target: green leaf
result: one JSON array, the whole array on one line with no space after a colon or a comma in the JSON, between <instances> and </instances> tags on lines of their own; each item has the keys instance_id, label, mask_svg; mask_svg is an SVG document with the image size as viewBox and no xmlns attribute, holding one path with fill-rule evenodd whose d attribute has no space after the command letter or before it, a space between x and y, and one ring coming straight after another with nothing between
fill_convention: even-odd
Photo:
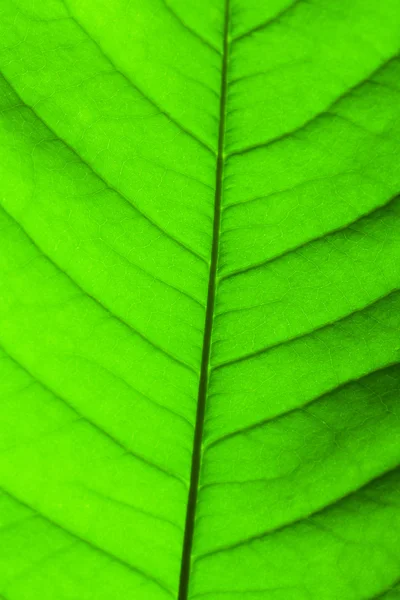
<instances>
[{"instance_id":1,"label":"green leaf","mask_svg":"<svg viewBox=\"0 0 400 600\"><path fill-rule=\"evenodd\" d=\"M0 489L0 600L363 600L400 598L400 476L399 465L400 317L400 12L397 0L120 0L3 0L0 4L0 281Z\"/></svg>"}]
</instances>

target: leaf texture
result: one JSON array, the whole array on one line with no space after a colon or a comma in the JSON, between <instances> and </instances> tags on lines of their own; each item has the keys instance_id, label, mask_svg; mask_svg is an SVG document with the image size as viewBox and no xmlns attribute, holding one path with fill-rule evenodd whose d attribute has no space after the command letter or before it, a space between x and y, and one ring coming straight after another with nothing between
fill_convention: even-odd
<instances>
[{"instance_id":1,"label":"leaf texture","mask_svg":"<svg viewBox=\"0 0 400 600\"><path fill-rule=\"evenodd\" d=\"M400 317L400 12L398 0L202 0L3 0L0 4L0 280L0 433L0 600L367 600L400 598L400 478L399 465Z\"/></svg>"}]
</instances>

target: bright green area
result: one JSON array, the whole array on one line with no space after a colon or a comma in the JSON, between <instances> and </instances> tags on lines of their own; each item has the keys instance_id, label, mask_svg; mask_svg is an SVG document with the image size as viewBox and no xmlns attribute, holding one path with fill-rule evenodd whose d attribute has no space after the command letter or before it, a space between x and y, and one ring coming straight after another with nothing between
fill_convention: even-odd
<instances>
[{"instance_id":1,"label":"bright green area","mask_svg":"<svg viewBox=\"0 0 400 600\"><path fill-rule=\"evenodd\" d=\"M227 8L222 0L1 0L0 13L0 600L178 600L178 595L210 271L226 14L228 30L221 219L215 300L200 473L188 600L394 600L400 597L400 365L400 8L398 0L231 0Z\"/></svg>"}]
</instances>

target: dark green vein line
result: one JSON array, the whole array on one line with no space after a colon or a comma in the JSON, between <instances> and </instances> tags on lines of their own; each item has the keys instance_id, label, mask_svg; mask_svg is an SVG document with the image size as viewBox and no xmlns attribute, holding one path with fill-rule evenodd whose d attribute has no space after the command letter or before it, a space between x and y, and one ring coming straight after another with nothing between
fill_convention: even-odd
<instances>
[{"instance_id":1,"label":"dark green vein line","mask_svg":"<svg viewBox=\"0 0 400 600\"><path fill-rule=\"evenodd\" d=\"M267 597L266 594L274 594L278 592L298 591L298 586L279 586L281 587L259 588L254 589L226 590L218 590L218 599L222 596L229 596L230 600L232 596L238 597L242 596L242 600L250 593L253 600L255 595L262 595L262 600L263 600ZM215 591L210 591L206 592L197 593L191 596L191 600L199 598L205 598L209 596L215 597Z\"/></svg>"},{"instance_id":2,"label":"dark green vein line","mask_svg":"<svg viewBox=\"0 0 400 600\"><path fill-rule=\"evenodd\" d=\"M133 392L146 403L150 404L160 410L177 418L183 423L193 429L195 425L185 415L175 410L168 406L163 405L142 392L132 385L123 377L99 362L88 358L77 353L72 354L64 353L64 356L74 357L93 365L107 374L117 381L123 384L128 389Z\"/></svg>"},{"instance_id":3,"label":"dark green vein line","mask_svg":"<svg viewBox=\"0 0 400 600\"><path fill-rule=\"evenodd\" d=\"M66 528L61 524L44 514L24 500L20 499L13 493L1 486L1 491L7 496L19 504L30 510L51 525L65 534L79 541L97 553L103 554L116 563L139 575L145 579L152 582L171 596L173 596L172 592L165 584L155 577L114 554L102 548L96 544Z\"/></svg>"},{"instance_id":4,"label":"dark green vein line","mask_svg":"<svg viewBox=\"0 0 400 600\"><path fill-rule=\"evenodd\" d=\"M267 29L271 25L279 21L284 16L289 13L297 7L301 3L306 1L304 0L295 0L289 4L272 17L266 21L237 36L232 40L232 44L250 36L255 33Z\"/></svg>"},{"instance_id":5,"label":"dark green vein line","mask_svg":"<svg viewBox=\"0 0 400 600\"><path fill-rule=\"evenodd\" d=\"M182 19L172 8L169 3L165 0L160 0L163 5L168 13L179 23L181 27L202 43L204 45L219 55L221 55L221 50L219 49L211 43L199 33L192 28L186 23Z\"/></svg>"},{"instance_id":6,"label":"dark green vein line","mask_svg":"<svg viewBox=\"0 0 400 600\"><path fill-rule=\"evenodd\" d=\"M125 255L114 248L104 240L101 241L108 249L111 252L134 269L141 272L146 276L163 285L171 289L185 297L189 300L197 305L204 310L206 306L199 299L187 292L183 289L167 282L155 275L151 273L131 260Z\"/></svg>"},{"instance_id":7,"label":"dark green vein line","mask_svg":"<svg viewBox=\"0 0 400 600\"><path fill-rule=\"evenodd\" d=\"M316 334L317 333L325 329L332 328L336 325L350 319L357 314L361 314L382 301L399 293L399 289L395 288L368 303L362 307L353 310L349 313L327 323L324 323L313 329L292 337L259 349L242 356L225 361L212 367L213 371L232 365L246 361L268 353L278 348Z\"/></svg>"},{"instance_id":8,"label":"dark green vein line","mask_svg":"<svg viewBox=\"0 0 400 600\"><path fill-rule=\"evenodd\" d=\"M224 155L225 137L225 125L228 81L229 25L229 0L225 0L223 46L221 77L220 108L218 143L218 153L217 157L213 230L206 314L198 395L196 422L194 435L190 485L189 489L181 565L180 579L178 600L187 600L189 587L192 559L192 552L200 474L202 455L204 422L210 372L210 361L214 315L216 293L222 199L225 153Z\"/></svg>"},{"instance_id":9,"label":"dark green vein line","mask_svg":"<svg viewBox=\"0 0 400 600\"><path fill-rule=\"evenodd\" d=\"M301 124L297 127L293 129L266 141L253 144L244 148L231 151L227 157L227 161L232 157L246 154L253 151L266 149L278 143L292 138L297 134L301 132L325 117L331 118L333 116L330 111L348 97L364 86L370 84L374 85L377 83L372 79L382 71L389 67L399 59L400 55L398 52L397 54L385 60L381 63L368 75L361 80L350 87L333 100L326 108ZM339 115L334 116L339 117Z\"/></svg>"},{"instance_id":10,"label":"dark green vein line","mask_svg":"<svg viewBox=\"0 0 400 600\"><path fill-rule=\"evenodd\" d=\"M178 475L167 470L138 453L134 452L122 442L78 410L70 401L61 396L54 390L30 371L19 359L15 358L11 352L1 342L0 349L18 367L27 373L30 378L60 402L69 408L70 411L96 430L100 434L108 439L122 450L127 455L131 456L150 467L171 478L175 479L181 483L186 487L186 482Z\"/></svg>"},{"instance_id":11,"label":"dark green vein line","mask_svg":"<svg viewBox=\"0 0 400 600\"><path fill-rule=\"evenodd\" d=\"M369 598L368 600L384 600L385 596L391 592L392 591L396 591L394 592L400 591L400 590L394 588L397 588L400 584L400 578L399 578L393 582L390 586L376 595L373 595L375 596Z\"/></svg>"},{"instance_id":12,"label":"dark green vein line","mask_svg":"<svg viewBox=\"0 0 400 600\"><path fill-rule=\"evenodd\" d=\"M251 79L259 77L264 77L268 76L277 72L282 73L283 69L291 68L295 66L303 65L312 61L300 60L293 60L278 65L269 69L266 71L261 71L245 74L237 77L229 82L231 88L242 82ZM236 95L233 92L232 96Z\"/></svg>"},{"instance_id":13,"label":"dark green vein line","mask_svg":"<svg viewBox=\"0 0 400 600\"><path fill-rule=\"evenodd\" d=\"M342 177L361 173L360 169L347 169L343 171L339 170L335 173L318 177L314 177L296 182L295 184L289 187L283 187L274 191L261 195L254 196L235 203L233 202L224 206L222 211L223 215L227 212L246 205L263 201L282 194L295 191L311 184L330 181ZM240 229L237 227L233 227L227 228L224 231L228 233ZM370 177L371 181L372 177Z\"/></svg>"},{"instance_id":14,"label":"dark green vein line","mask_svg":"<svg viewBox=\"0 0 400 600\"><path fill-rule=\"evenodd\" d=\"M182 527L173 521L162 516L149 511L138 506L133 505L125 501L119 499L110 495L105 494L95 489L89 487L84 484L76 484L82 489L86 491L99 499L111 504L122 507L134 512L145 516L160 522L171 526L181 532L182 531Z\"/></svg>"},{"instance_id":15,"label":"dark green vein line","mask_svg":"<svg viewBox=\"0 0 400 600\"><path fill-rule=\"evenodd\" d=\"M351 230L354 225L360 224L364 221L366 222L372 217L386 212L399 201L400 196L398 193L381 204L360 215L356 219L325 232L318 236L307 240L274 256L256 263L230 272L220 277L220 282L270 265L276 261L295 253L318 242L323 241L347 230ZM228 313L227 310L223 315Z\"/></svg>"},{"instance_id":16,"label":"dark green vein line","mask_svg":"<svg viewBox=\"0 0 400 600\"><path fill-rule=\"evenodd\" d=\"M280 421L294 414L303 412L311 406L331 397L333 398L342 391L352 386L356 385L363 386L365 380L369 380L372 376L381 375L386 372L390 372L394 367L398 367L400 363L395 361L376 368L359 376L347 380L315 397L310 399L303 403L283 412L268 417L260 421L258 421L240 429L227 433L220 437L213 440L205 446L204 453L216 446L238 436L245 435L251 432L262 428L272 422ZM212 485L220 485L219 481L214 483L210 483L201 487L203 489ZM220 482L226 484L233 483L242 484L247 482Z\"/></svg>"},{"instance_id":17,"label":"dark green vein line","mask_svg":"<svg viewBox=\"0 0 400 600\"><path fill-rule=\"evenodd\" d=\"M80 155L78 151L63 138L50 125L37 111L34 107L26 103L9 78L1 70L0 75L8 85L18 99L22 106L31 112L55 138L55 140L62 144L84 165L104 184L105 188L113 192L133 210L139 214L154 227L165 237L203 262L207 262L205 258L180 240L175 238L165 230L155 221L151 217L145 213L128 198L125 194L110 183L84 157Z\"/></svg>"},{"instance_id":18,"label":"dark green vein line","mask_svg":"<svg viewBox=\"0 0 400 600\"><path fill-rule=\"evenodd\" d=\"M169 62L164 62L160 64L163 64L167 70L171 70L186 81L190 81L196 85L200 87L210 93L219 101L220 96L219 89L217 90L210 85L201 80L194 76L189 75L178 68L174 65L167 63ZM204 182L197 180L199 182L203 185L205 185L214 191L214 183L210 186ZM213 115L212 117L216 122L217 117ZM187 175L184 176L187 177Z\"/></svg>"},{"instance_id":19,"label":"dark green vein line","mask_svg":"<svg viewBox=\"0 0 400 600\"><path fill-rule=\"evenodd\" d=\"M66 271L57 264L49 255L45 253L35 240L30 235L26 229L22 225L4 206L0 201L0 207L9 218L12 221L18 226L28 240L37 251L42 256L59 272L63 274L82 294L84 296L91 300L99 307L109 315L109 317L119 322L120 324L129 329L132 334L136 335L153 348L161 353L177 364L194 373L197 374L197 370L193 367L180 359L176 357L160 346L159 346L144 334L136 329L121 317L113 312L97 298L88 292Z\"/></svg>"},{"instance_id":20,"label":"dark green vein line","mask_svg":"<svg viewBox=\"0 0 400 600\"><path fill-rule=\"evenodd\" d=\"M65 8L71 19L84 34L88 37L108 63L112 65L113 69L121 75L133 89L134 89L172 123L181 131L199 144L211 154L215 157L215 150L212 148L204 141L195 134L180 123L167 111L158 105L158 103L142 91L125 73L120 70L110 57L103 49L99 42L96 40L76 17L73 13L69 5L66 0L62 0Z\"/></svg>"},{"instance_id":21,"label":"dark green vein line","mask_svg":"<svg viewBox=\"0 0 400 600\"><path fill-rule=\"evenodd\" d=\"M400 474L400 467L396 464L394 467L390 467L382 473L380 473L364 483L358 488L350 490L338 498L336 498L325 505L310 513L278 526L238 541L228 545L216 548L196 557L196 561L200 561L208 557L225 552L231 551L237 548L248 545L257 541L261 541L271 535L276 534L292 527L300 525L309 521L309 525L313 526L313 519L319 516L323 516L331 509L341 504L347 500L359 494L363 493L369 488L383 480L395 475Z\"/></svg>"}]
</instances>

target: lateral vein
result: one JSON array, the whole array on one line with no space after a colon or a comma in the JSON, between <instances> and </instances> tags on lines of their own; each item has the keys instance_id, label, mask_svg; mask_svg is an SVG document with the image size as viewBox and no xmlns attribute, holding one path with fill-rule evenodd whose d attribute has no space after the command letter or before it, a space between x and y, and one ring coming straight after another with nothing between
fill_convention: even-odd
<instances>
[{"instance_id":1,"label":"lateral vein","mask_svg":"<svg viewBox=\"0 0 400 600\"><path fill-rule=\"evenodd\" d=\"M75 16L66 0L62 0L62 1L67 12L71 19L77 26L94 44L105 59L112 65L113 69L121 75L134 90L135 90L180 130L195 141L212 155L215 155L215 151L203 140L179 122L167 111L157 104L158 103L146 94L123 72L122 72L104 50L100 44L89 32Z\"/></svg>"},{"instance_id":2,"label":"lateral vein","mask_svg":"<svg viewBox=\"0 0 400 600\"><path fill-rule=\"evenodd\" d=\"M250 360L259 356L264 355L278 348L316 334L321 331L335 326L348 320L353 316L357 314L361 314L380 302L399 293L399 288L394 288L369 302L363 306L353 310L349 313L345 314L338 318L326 323L321 324L315 328L300 334L272 344L236 358L230 359L224 362L216 364L212 368L213 371Z\"/></svg>"},{"instance_id":3,"label":"lateral vein","mask_svg":"<svg viewBox=\"0 0 400 600\"><path fill-rule=\"evenodd\" d=\"M132 457L163 474L178 481L185 486L185 481L178 475L151 461L144 456L138 453L133 451L121 441L75 407L73 403L61 396L45 382L40 379L35 375L18 359L1 343L0 348L9 359L28 374L34 382L35 382L51 395L70 409L77 417L85 422L99 433L108 439L122 450L124 454Z\"/></svg>"},{"instance_id":4,"label":"lateral vein","mask_svg":"<svg viewBox=\"0 0 400 600\"><path fill-rule=\"evenodd\" d=\"M399 361L394 361L378 367L359 376L348 379L320 394L315 396L303 403L287 410L265 418L260 421L255 422L245 427L227 433L211 441L205 448L205 452L218 445L238 436L245 435L255 430L262 428L272 422L280 421L293 414L303 412L311 406L329 397L335 397L337 393L353 385L358 385L362 386L362 382L374 375L385 372L400 366ZM242 484L247 482L239 481L241 482L220 482L223 483L237 483ZM214 484L220 484L218 481Z\"/></svg>"},{"instance_id":5,"label":"lateral vein","mask_svg":"<svg viewBox=\"0 0 400 600\"><path fill-rule=\"evenodd\" d=\"M19 498L13 493L3 487L2 486L1 491L13 500L23 506L24 506L53 526L67 535L79 541L96 552L106 556L111 560L119 564L132 572L134 572L147 580L152 582L171 596L173 596L172 592L164 583L154 576L138 567L134 566L124 559L108 551L87 539L68 529L65 526L49 517L30 504Z\"/></svg>"},{"instance_id":6,"label":"lateral vein","mask_svg":"<svg viewBox=\"0 0 400 600\"><path fill-rule=\"evenodd\" d=\"M225 552L229 552L238 548L252 544L253 542L260 541L270 536L281 532L295 526L309 522L311 526L318 526L313 520L320 516L323 516L331 509L341 504L346 500L363 493L377 483L382 480L396 474L400 473L400 468L396 465L390 467L366 481L358 487L350 490L339 497L335 498L324 505L309 513L293 520L237 541L227 545L216 548L196 557L197 561Z\"/></svg>"},{"instance_id":7,"label":"lateral vein","mask_svg":"<svg viewBox=\"0 0 400 600\"><path fill-rule=\"evenodd\" d=\"M68 278L68 279L80 292L83 296L88 298L107 313L110 318L114 319L129 330L131 334L136 335L153 348L184 368L196 374L197 372L192 366L175 356L165 349L154 342L138 329L136 329L127 321L115 313L109 308L99 299L84 289L71 275L55 262L51 256L46 253L32 237L19 221L6 208L0 201L0 209L19 227L26 237L29 242L31 243L41 256L45 258L56 270Z\"/></svg>"},{"instance_id":8,"label":"lateral vein","mask_svg":"<svg viewBox=\"0 0 400 600\"><path fill-rule=\"evenodd\" d=\"M40 114L35 107L30 105L25 101L9 78L5 75L3 71L0 71L1 76L11 89L20 102L22 106L29 110L43 125L54 137L54 141L58 141L62 144L84 165L105 185L105 188L113 192L127 204L130 208L138 213L164 236L206 264L205 258L194 250L165 230L151 217L140 209L137 205L120 190L112 185L101 173L96 170L94 166L79 153L70 143L60 136Z\"/></svg>"},{"instance_id":9,"label":"lateral vein","mask_svg":"<svg viewBox=\"0 0 400 600\"><path fill-rule=\"evenodd\" d=\"M256 143L241 149L231 151L226 159L236 156L247 154L254 151L268 148L278 143L295 137L298 133L303 131L320 120L325 117L332 117L331 109L335 108L339 104L365 85L378 83L373 79L393 63L399 60L400 54L396 53L395 55L386 59L376 67L367 75L350 87L343 91L340 95L333 99L325 109L319 112L298 126L291 130L283 133L266 141ZM340 117L340 115L335 114L335 116Z\"/></svg>"},{"instance_id":10,"label":"lateral vein","mask_svg":"<svg viewBox=\"0 0 400 600\"><path fill-rule=\"evenodd\" d=\"M205 46L207 47L219 55L221 55L220 49L215 46L204 37L197 31L192 28L185 22L182 19L166 0L160 0L167 12L174 18L177 23L179 23L182 28L188 32Z\"/></svg>"},{"instance_id":11,"label":"lateral vein","mask_svg":"<svg viewBox=\"0 0 400 600\"><path fill-rule=\"evenodd\" d=\"M308 239L294 247L287 249L276 255L251 265L245 267L239 268L220 277L220 282L235 277L239 275L265 267L285 257L290 254L293 254L311 245L324 240L344 231L349 230L355 225L359 224L361 221L365 221L380 212L390 210L391 207L400 200L400 194L396 193L395 195L390 197L389 199L365 212L349 222L327 231L316 237Z\"/></svg>"}]
</instances>

